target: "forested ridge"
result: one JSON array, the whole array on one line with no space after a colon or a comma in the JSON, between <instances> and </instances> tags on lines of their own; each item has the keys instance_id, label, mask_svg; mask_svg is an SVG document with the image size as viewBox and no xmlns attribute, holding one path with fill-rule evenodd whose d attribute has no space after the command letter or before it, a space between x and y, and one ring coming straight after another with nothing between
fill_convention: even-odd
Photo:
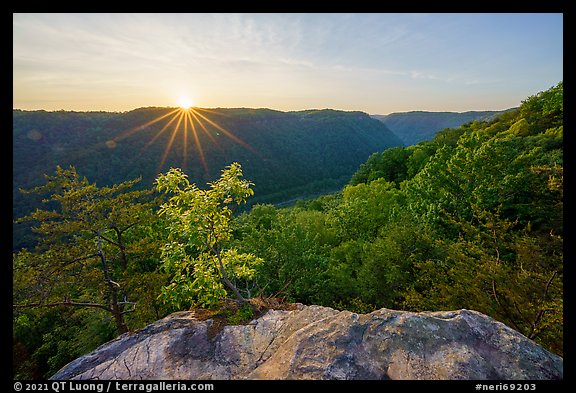
<instances>
[{"instance_id":1,"label":"forested ridge","mask_svg":"<svg viewBox=\"0 0 576 393\"><path fill-rule=\"evenodd\" d=\"M31 223L39 239L36 247L14 252L13 371L15 378L41 378L49 376L65 364L124 331L137 329L174 311L197 307L217 309L222 298L246 299L256 297L322 305L366 313L382 307L414 311L468 309L482 312L512 327L556 354L563 355L563 83L525 99L520 107L489 121L477 121L439 132L433 140L406 147L383 148L366 159L340 191L283 208L257 203L247 212L239 208L258 195L257 181L251 178L243 161L218 168L219 174L196 186L186 170L172 169L157 176L152 187L138 188L139 179L101 186L77 168L62 165L31 193L45 196L46 204L22 220ZM243 308L238 312L250 315L250 309Z\"/></svg>"},{"instance_id":2,"label":"forested ridge","mask_svg":"<svg viewBox=\"0 0 576 393\"><path fill-rule=\"evenodd\" d=\"M21 188L27 189L41 184L44 175L55 171L57 165L64 167L72 165L84 176L101 186L107 186L139 177L143 180L135 186L141 189L151 187L157 175L173 167L182 167L194 182L203 184L218 177L221 169L234 162L241 162L244 170L255 184L255 195L247 203L273 203L335 191L343 186L361 163L371 154L402 143L385 125L364 113L329 110L312 110L293 112L281 112L268 109L228 108L205 109L197 108L185 116L183 111L172 108L141 108L126 113L47 111L13 111L13 216L18 217L28 214L39 206L39 199L19 192ZM22 225L14 227L16 249L30 245L34 241L27 236L29 229Z\"/></svg>"},{"instance_id":3,"label":"forested ridge","mask_svg":"<svg viewBox=\"0 0 576 393\"><path fill-rule=\"evenodd\" d=\"M396 112L385 115L372 115L372 117L381 121L385 124L402 140L404 145L408 146L416 144L420 142L433 139L437 132L449 128L456 128L463 124L475 121L490 121L506 111L478 111L456 112L439 112L417 111L410 111L408 112ZM514 110L514 108L506 110L507 111Z\"/></svg>"}]
</instances>

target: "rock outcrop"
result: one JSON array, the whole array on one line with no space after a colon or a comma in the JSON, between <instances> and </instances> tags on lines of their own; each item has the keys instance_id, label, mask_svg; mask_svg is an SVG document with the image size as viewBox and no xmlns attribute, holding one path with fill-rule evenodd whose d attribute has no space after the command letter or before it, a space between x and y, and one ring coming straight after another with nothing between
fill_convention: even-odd
<instances>
[{"instance_id":1,"label":"rock outcrop","mask_svg":"<svg viewBox=\"0 0 576 393\"><path fill-rule=\"evenodd\" d=\"M535 380L563 378L563 359L549 352L516 331L480 313L468 310L414 313L383 309L367 314L357 314L347 311L338 311L327 307L298 305L294 311L271 310L246 325L225 326L214 330L214 319L198 320L193 311L175 313L136 332L125 334L70 363L54 375L51 379L154 379L158 380L245 379L472 379Z\"/></svg>"}]
</instances>

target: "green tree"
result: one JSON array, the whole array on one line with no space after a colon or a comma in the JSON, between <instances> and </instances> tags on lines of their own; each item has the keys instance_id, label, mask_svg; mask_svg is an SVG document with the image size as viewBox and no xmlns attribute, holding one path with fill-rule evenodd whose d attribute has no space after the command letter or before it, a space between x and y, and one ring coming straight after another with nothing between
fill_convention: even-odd
<instances>
[{"instance_id":1,"label":"green tree","mask_svg":"<svg viewBox=\"0 0 576 393\"><path fill-rule=\"evenodd\" d=\"M394 215L398 213L398 209L402 204L404 199L404 193L395 187L395 183L387 181L382 177L367 184L361 183L355 186L349 185L345 187L342 193L342 202L330 211L329 216L343 239L373 239L377 234L380 228L388 222Z\"/></svg>"},{"instance_id":2,"label":"green tree","mask_svg":"<svg viewBox=\"0 0 576 393\"><path fill-rule=\"evenodd\" d=\"M244 302L251 296L250 289L247 285L244 296L235 281L238 279L249 280L253 278L256 266L262 263L262 259L248 253L239 253L235 248L227 248L232 236L231 220L235 208L244 203L249 196L253 195L252 183L242 178L241 164L234 163L224 169L220 178L215 182L209 184L209 188L204 190L189 182L187 176L180 169L172 168L165 174L160 174L156 181L157 190L172 194L167 202L162 205L158 213L166 219L168 238L162 249L162 262L165 269L173 275L171 283L162 289L162 299L178 307L194 303L206 306L212 305L227 295L229 289L239 301Z\"/></svg>"},{"instance_id":3,"label":"green tree","mask_svg":"<svg viewBox=\"0 0 576 393\"><path fill-rule=\"evenodd\" d=\"M413 151L404 147L394 147L388 149L381 153L375 153L370 156L366 162L362 164L356 173L351 177L350 185L356 185L360 183L367 183L382 178L390 182L400 183L406 179L408 174L407 162Z\"/></svg>"},{"instance_id":4,"label":"green tree","mask_svg":"<svg viewBox=\"0 0 576 393\"><path fill-rule=\"evenodd\" d=\"M523 101L520 110L521 115L527 119L531 126L531 132L536 133L541 132L549 128L560 126L563 122L563 82L559 82L556 86L530 97Z\"/></svg>"},{"instance_id":5,"label":"green tree","mask_svg":"<svg viewBox=\"0 0 576 393\"><path fill-rule=\"evenodd\" d=\"M435 258L422 258L416 265L416 277L406 297L405 307L418 310L468 308L482 312L508 324L531 339L537 340L557 353L562 353L563 294L562 237L549 233L534 233L528 228L518 231L518 221L510 221L488 211L474 207L473 223L457 220L461 235L455 240L439 239L438 244L444 251L444 255L439 255Z\"/></svg>"},{"instance_id":6,"label":"green tree","mask_svg":"<svg viewBox=\"0 0 576 393\"><path fill-rule=\"evenodd\" d=\"M33 229L40 237L37 247L31 251L24 249L14 255L14 309L34 307L57 307L64 306L97 308L112 314L119 334L129 331L124 316L129 311L124 308L135 303L127 300L129 295L122 287L123 274L127 269L131 245L126 242L126 236L135 228L148 222L154 217L151 211L152 202L149 198L151 190L129 191L140 179L131 180L111 187L99 187L78 175L74 167L63 169L58 165L55 176L47 176L46 184L26 192L50 194L49 198L44 200L53 210L39 209L16 222L32 221L38 223Z\"/></svg>"},{"instance_id":7,"label":"green tree","mask_svg":"<svg viewBox=\"0 0 576 393\"><path fill-rule=\"evenodd\" d=\"M270 205L258 205L249 213L243 214L235 221L236 245L243 251L255 253L265 259L266 263L258 267L257 274L266 285L263 289L264 294L310 304L325 304L326 292L326 270L330 250L338 244L337 234L328 221L328 216L312 207L308 210L299 207L291 208L277 209Z\"/></svg>"}]
</instances>

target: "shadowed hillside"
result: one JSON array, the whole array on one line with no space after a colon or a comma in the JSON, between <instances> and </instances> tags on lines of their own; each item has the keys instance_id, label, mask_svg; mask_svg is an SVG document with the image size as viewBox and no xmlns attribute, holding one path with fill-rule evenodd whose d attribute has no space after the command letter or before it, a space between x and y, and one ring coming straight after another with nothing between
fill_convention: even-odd
<instances>
[{"instance_id":1,"label":"shadowed hillside","mask_svg":"<svg viewBox=\"0 0 576 393\"><path fill-rule=\"evenodd\" d=\"M195 109L189 112L171 108L141 108L126 113L45 111L13 111L13 179L14 217L20 217L33 210L37 203L19 192L19 188L29 188L44 181L43 175L54 171L57 165L64 167L74 165L80 174L101 186L113 184L142 176L141 187L150 187L157 174L173 167L181 167L190 177L191 181L201 184L218 177L221 169L233 162L241 162L246 176L255 183L255 196L250 203L267 202L273 203L335 190L343 186L362 163L374 152L401 145L401 141L382 123L361 112L347 112L331 110L311 110L295 112L283 112L266 109ZM18 246L25 244L20 240Z\"/></svg>"},{"instance_id":2,"label":"shadowed hillside","mask_svg":"<svg viewBox=\"0 0 576 393\"><path fill-rule=\"evenodd\" d=\"M511 109L504 111L479 111L455 112L438 112L416 111L392 113L387 115L373 115L373 117L381 121L389 127L402 141L407 146L413 145L420 142L433 139L437 132L447 128L455 128L472 121L485 121L490 120Z\"/></svg>"}]
</instances>

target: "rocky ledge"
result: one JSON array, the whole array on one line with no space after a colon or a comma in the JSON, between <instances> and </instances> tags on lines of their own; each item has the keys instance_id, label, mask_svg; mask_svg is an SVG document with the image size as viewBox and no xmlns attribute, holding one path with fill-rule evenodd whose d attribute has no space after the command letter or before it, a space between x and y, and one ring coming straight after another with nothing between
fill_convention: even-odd
<instances>
[{"instance_id":1,"label":"rocky ledge","mask_svg":"<svg viewBox=\"0 0 576 393\"><path fill-rule=\"evenodd\" d=\"M549 352L516 331L480 313L468 310L415 313L382 309L365 315L318 306L305 306L299 304L294 311L272 310L247 324L214 328L214 319L199 320L193 311L174 313L138 331L125 334L68 364L50 379L152 379L156 380L249 379L458 379L538 380L563 378L563 358Z\"/></svg>"}]
</instances>

